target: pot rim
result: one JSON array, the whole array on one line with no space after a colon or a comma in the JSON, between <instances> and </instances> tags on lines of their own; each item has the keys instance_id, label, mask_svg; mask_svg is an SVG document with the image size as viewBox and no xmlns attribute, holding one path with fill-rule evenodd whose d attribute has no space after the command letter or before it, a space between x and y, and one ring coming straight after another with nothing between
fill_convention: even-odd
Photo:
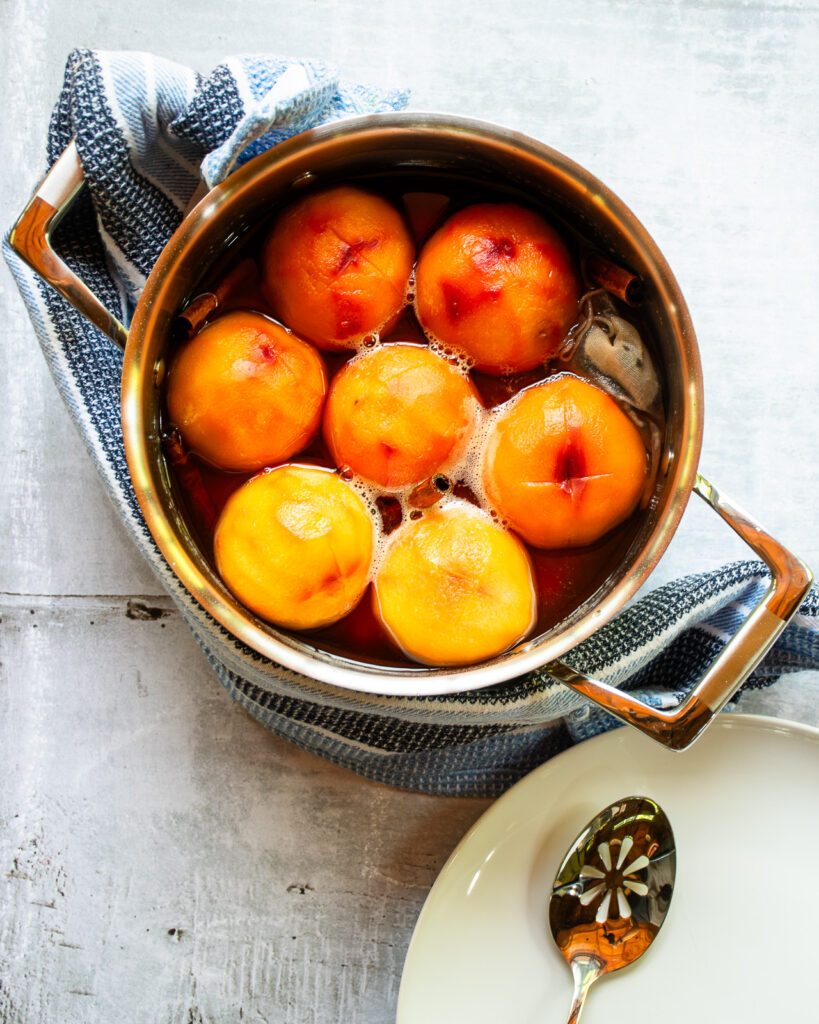
<instances>
[{"instance_id":1,"label":"pot rim","mask_svg":"<svg viewBox=\"0 0 819 1024\"><path fill-rule=\"evenodd\" d=\"M208 193L186 216L163 250L149 276L134 313L124 357L122 380L122 425L126 457L136 496L152 535L175 575L202 608L234 637L278 665L328 685L386 696L437 696L488 687L545 667L589 636L619 612L652 572L674 535L693 488L702 443L703 383L696 337L685 300L661 251L629 207L595 176L558 151L523 134L489 122L454 115L412 111L366 115L310 129L253 158ZM251 184L270 167L303 157L305 150L341 135L362 135L383 130L456 133L466 141L509 147L550 165L552 172L583 188L590 202L607 215L619 234L627 236L654 271L659 303L669 312L679 343L685 392L682 425L664 488L669 492L665 510L635 554L628 572L574 624L543 640L533 639L491 661L463 667L430 668L422 666L398 669L361 663L309 649L309 635L292 641L254 617L227 590L205 575L186 549L160 500L156 478L160 468L151 455L142 389L153 385L156 366L146 340L153 310L162 306L160 299L175 266L184 259L203 225L228 208L238 208Z\"/></svg>"}]
</instances>

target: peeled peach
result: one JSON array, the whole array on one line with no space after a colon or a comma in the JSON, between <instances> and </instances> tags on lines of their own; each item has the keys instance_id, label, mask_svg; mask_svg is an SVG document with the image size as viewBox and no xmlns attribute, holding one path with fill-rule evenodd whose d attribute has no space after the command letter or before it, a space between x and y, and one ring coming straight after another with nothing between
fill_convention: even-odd
<instances>
[{"instance_id":1,"label":"peeled peach","mask_svg":"<svg viewBox=\"0 0 819 1024\"><path fill-rule=\"evenodd\" d=\"M313 347L261 314L240 311L230 312L207 326L180 350L169 372L167 399L170 418L180 431L188 448L222 469L238 471L252 471L287 459L307 445L319 427L326 389L326 376L322 359Z\"/></svg>"},{"instance_id":2,"label":"peeled peach","mask_svg":"<svg viewBox=\"0 0 819 1024\"><path fill-rule=\"evenodd\" d=\"M424 246L416 269L416 312L423 327L443 343L470 356L479 370L494 374L509 374L530 370L554 356L576 318L580 290L569 252L557 232L540 216L516 204L474 204L451 216Z\"/></svg>"},{"instance_id":3,"label":"peeled peach","mask_svg":"<svg viewBox=\"0 0 819 1024\"><path fill-rule=\"evenodd\" d=\"M310 629L331 624L347 614L357 604L367 586L373 549L373 524L362 500L338 475L325 468L298 465L287 465L259 474L243 485L228 501L217 524L214 539L215 564L226 585L242 603L267 621L293 629Z\"/></svg>"},{"instance_id":4,"label":"peeled peach","mask_svg":"<svg viewBox=\"0 0 819 1024\"><path fill-rule=\"evenodd\" d=\"M286 325L324 349L354 348L364 337L393 323L406 303L406 292L414 256L414 245L404 220L394 207L380 197L350 186L341 186L306 197L285 210L276 223L265 244L262 257L263 289L277 315Z\"/></svg>"},{"instance_id":5,"label":"peeled peach","mask_svg":"<svg viewBox=\"0 0 819 1024\"><path fill-rule=\"evenodd\" d=\"M608 394L571 374L563 374L526 389L498 412L487 441L482 470L484 486L489 500L509 525L534 547L550 549L586 545L601 537L629 516L641 496L647 474L647 453L636 426Z\"/></svg>"},{"instance_id":6,"label":"peeled peach","mask_svg":"<svg viewBox=\"0 0 819 1024\"><path fill-rule=\"evenodd\" d=\"M466 377L444 359L425 346L397 343L369 350L347 364L332 381L324 418L324 437L337 466L345 465L367 480L389 488L397 488L426 480L461 450L475 422L478 400Z\"/></svg>"},{"instance_id":7,"label":"peeled peach","mask_svg":"<svg viewBox=\"0 0 819 1024\"><path fill-rule=\"evenodd\" d=\"M524 637L535 623L536 597L528 554L519 540L474 506L459 502L437 509L418 520L411 520L393 534L374 584L374 604L377 615L398 646L412 659L434 665L467 665L497 655Z\"/></svg>"}]
</instances>

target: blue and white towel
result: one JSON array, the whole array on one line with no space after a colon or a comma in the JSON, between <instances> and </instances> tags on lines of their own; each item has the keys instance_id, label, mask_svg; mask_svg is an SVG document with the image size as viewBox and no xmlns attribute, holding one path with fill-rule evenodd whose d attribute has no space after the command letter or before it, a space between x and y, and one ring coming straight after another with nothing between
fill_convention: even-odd
<instances>
[{"instance_id":1,"label":"blue and white towel","mask_svg":"<svg viewBox=\"0 0 819 1024\"><path fill-rule=\"evenodd\" d=\"M4 253L20 288L53 376L126 526L179 607L227 692L270 730L296 744L370 778L401 787L442 794L496 795L538 764L575 742L616 725L614 720L542 671L482 691L430 698L377 697L336 689L280 668L233 639L182 589L152 541L135 499L125 463L119 418L120 350L15 258L6 242ZM65 259L117 317L127 324L145 278L198 190L221 180L250 157L310 126L349 115L402 108L408 95L382 92L342 82L328 66L259 56L231 57L204 78L187 68L146 54L74 51L68 59L64 85L52 119L48 142L49 166L75 137L88 185L57 233L57 246ZM565 660L578 669L630 691L657 707L672 707L696 681L766 586L766 571L759 562L743 562L671 583L642 599L570 653ZM794 622L746 685L766 687L788 672L819 666L819 596L814 588Z\"/></svg>"}]
</instances>

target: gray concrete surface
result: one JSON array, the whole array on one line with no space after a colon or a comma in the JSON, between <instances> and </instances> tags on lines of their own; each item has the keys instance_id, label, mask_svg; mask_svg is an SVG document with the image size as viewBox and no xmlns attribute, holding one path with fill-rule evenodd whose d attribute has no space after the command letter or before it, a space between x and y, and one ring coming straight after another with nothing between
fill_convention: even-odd
<instances>
[{"instance_id":1,"label":"gray concrete surface","mask_svg":"<svg viewBox=\"0 0 819 1024\"><path fill-rule=\"evenodd\" d=\"M402 794L363 782L272 738L223 696L185 629L120 528L53 388L10 276L0 270L2 416L0 541L0 1023L77 1024L81 1022L381 1024L392 1019L403 956L422 900L449 851L486 804ZM2 74L0 220L8 226L42 167L44 131L71 46L149 49L206 71L225 54L263 50L316 57L342 64L348 77L413 88L413 107L446 110L503 122L547 141L592 169L632 206L664 249L688 299L701 341L708 404L702 470L817 566L817 530L819 202L816 186L819 10L816 2L619 2L612 0L382 3L179 0L177 4L0 0L0 70ZM742 546L701 507L692 507L656 576L660 580L744 556ZM817 678L806 674L792 679L785 695L763 694L756 707L819 724ZM155 621L136 621L125 614L134 596L163 610Z\"/></svg>"}]
</instances>

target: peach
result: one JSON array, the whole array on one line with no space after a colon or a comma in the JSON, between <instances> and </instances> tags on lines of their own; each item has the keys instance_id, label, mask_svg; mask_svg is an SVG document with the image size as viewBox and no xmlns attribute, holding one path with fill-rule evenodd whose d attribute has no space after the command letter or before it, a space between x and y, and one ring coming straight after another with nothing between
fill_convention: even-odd
<instances>
[{"instance_id":1,"label":"peach","mask_svg":"<svg viewBox=\"0 0 819 1024\"><path fill-rule=\"evenodd\" d=\"M406 225L398 211L383 198L349 186L341 186L306 197L282 212L264 245L262 257L263 289L276 314L285 324L320 347L331 350L355 348L364 337L392 325L406 304L406 292L414 257L414 245Z\"/></svg>"},{"instance_id":2,"label":"peach","mask_svg":"<svg viewBox=\"0 0 819 1024\"><path fill-rule=\"evenodd\" d=\"M365 479L388 488L398 488L426 480L461 451L475 423L478 400L467 378L443 358L424 346L394 343L369 350L348 363L332 381L324 418L324 437L337 466L347 466Z\"/></svg>"},{"instance_id":3,"label":"peach","mask_svg":"<svg viewBox=\"0 0 819 1024\"><path fill-rule=\"evenodd\" d=\"M550 549L587 545L601 537L629 516L640 499L647 475L647 453L637 427L610 396L598 388L570 374L562 374L526 389L499 411L488 435L482 468L484 487L491 503L512 528L534 547Z\"/></svg>"},{"instance_id":4,"label":"peach","mask_svg":"<svg viewBox=\"0 0 819 1024\"><path fill-rule=\"evenodd\" d=\"M432 665L460 665L474 663L499 654L524 637L535 623L536 598L530 561L522 543L483 512L464 502L454 502L405 524L392 536L374 584L374 605L376 613L396 644L412 659Z\"/></svg>"},{"instance_id":5,"label":"peach","mask_svg":"<svg viewBox=\"0 0 819 1024\"><path fill-rule=\"evenodd\" d=\"M539 215L517 205L508 203L470 205L448 219L423 247L416 270L416 312L423 327L444 344L468 355L479 370L498 375L528 371L554 356L576 318L580 289L569 252L557 232Z\"/></svg>"},{"instance_id":6,"label":"peach","mask_svg":"<svg viewBox=\"0 0 819 1024\"><path fill-rule=\"evenodd\" d=\"M177 355L169 372L167 399L169 417L178 428L188 449L224 470L251 471L286 460L306 446L315 435L320 422L327 385L323 360L313 347L268 318L257 313L238 311L226 314L200 331Z\"/></svg>"},{"instance_id":7,"label":"peach","mask_svg":"<svg viewBox=\"0 0 819 1024\"><path fill-rule=\"evenodd\" d=\"M217 524L214 539L215 564L226 585L242 603L263 618L280 626L304 631L334 623L354 608L367 588L373 549L373 523L361 498L334 472L324 468L290 464L259 474L244 484L228 501Z\"/></svg>"}]
</instances>

